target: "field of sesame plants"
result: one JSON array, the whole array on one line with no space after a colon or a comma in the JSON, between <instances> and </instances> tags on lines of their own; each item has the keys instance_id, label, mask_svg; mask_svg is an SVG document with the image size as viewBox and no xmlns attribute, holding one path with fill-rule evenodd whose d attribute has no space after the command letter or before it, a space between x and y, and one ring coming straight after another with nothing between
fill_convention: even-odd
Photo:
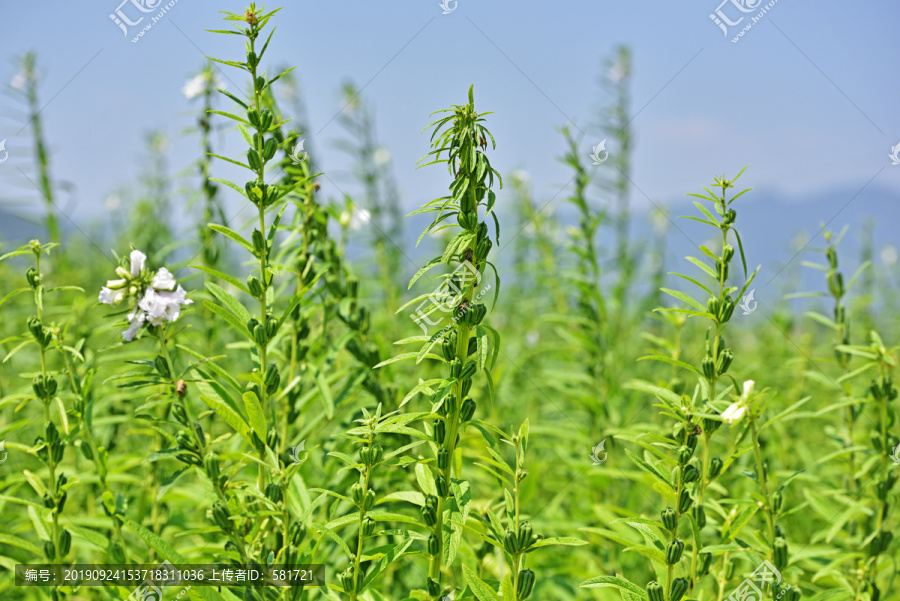
<instances>
[{"instance_id":1,"label":"field of sesame plants","mask_svg":"<svg viewBox=\"0 0 900 601\"><path fill-rule=\"evenodd\" d=\"M164 155L150 137L142 200L103 245L115 251L115 261L84 260L86 240L59 224L46 133L41 127L34 54L25 56L17 92L30 117L35 171L46 203L45 235L24 245L0 242L0 600L404 601L616 600L629 601L886 601L900 599L898 365L897 298L866 256L842 253L843 224L836 222L797 258L807 275L766 310L765 327L748 328L740 318L755 310L754 284L760 260L745 252L742 223L752 207L754 169L711 174L690 195L689 211L661 219L698 227L707 241L686 258L670 253L663 234L636 239L633 226L651 219L629 206L629 50L617 50L609 116L611 156L564 127L562 162L572 176L563 201L575 217L568 224L541 209L526 178L491 158L504 141L490 132L494 106L481 106L477 86L461 90L442 107L422 107L421 162L392 168L435 170L447 185L416 193L427 201L411 216L402 216L389 170L379 160L364 97L348 86L351 109L340 116L364 195L339 199L324 196L313 148L303 146L302 108L290 99L297 72L269 64L268 49L280 17L278 10L254 5L208 24L234 51L215 58L189 85L197 151L191 207L181 212L165 205L168 184L157 168ZM369 223L364 253L348 251L359 218ZM241 141L246 150L226 157L213 144L222 135ZM226 197L250 207L241 220L228 220ZM195 225L176 233L162 216L174 212ZM244 175L234 181L215 176L224 164ZM426 229L404 235L425 214ZM220 72L239 86L220 87Z\"/></svg>"}]
</instances>

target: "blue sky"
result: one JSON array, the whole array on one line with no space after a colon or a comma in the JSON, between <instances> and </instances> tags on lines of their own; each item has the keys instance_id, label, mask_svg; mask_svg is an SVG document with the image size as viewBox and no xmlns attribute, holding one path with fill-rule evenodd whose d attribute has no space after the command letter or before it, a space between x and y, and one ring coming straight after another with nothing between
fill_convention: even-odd
<instances>
[{"instance_id":1,"label":"blue sky","mask_svg":"<svg viewBox=\"0 0 900 601\"><path fill-rule=\"evenodd\" d=\"M708 18L721 1L651 2L570 1L563 3L459 1L452 14L443 15L438 0L379 2L291 2L280 14L268 64L296 64L306 92L313 137L326 171L340 171L346 162L332 144L344 134L333 118L340 108L339 85L348 78L358 84L375 107L380 139L390 151L405 206L412 207L442 194L447 182L441 168L414 171L415 161L429 150L423 130L430 112L464 100L467 87L474 82L478 109L496 111L489 123L499 143L492 162L505 175L519 168L529 171L538 199L551 200L571 176L554 158L564 149L557 127L572 122L586 132L585 153L600 139L586 127L596 121L602 65L619 43L633 48L635 156L633 200L637 206L665 205L709 182L713 174L732 173L750 163L745 182L783 200L807 199L830 190L872 188L900 193L900 166L892 166L888 154L900 140L900 80L894 77L900 4L887 0L847 3L834 0L780 0L736 45ZM163 129L172 137L170 165L181 170L197 157L198 141L180 133L195 120L195 109L180 92L186 80L204 65L203 54L236 59L243 53L239 38L206 33L205 28L220 28L218 9L242 10L243 4L180 0L136 45L109 18L121 0L76 3L57 0L6 5L0 38L7 61L0 65L0 81L5 86L18 72L12 58L34 48L39 54L43 113L56 177L74 184L74 194L62 208L75 223L102 214L106 195L135 181L142 165L144 133ZM0 140L6 139L11 159L0 166L0 198L22 196L11 184L29 158L17 101L1 96ZM813 206L797 229L810 228L833 217ZM232 131L223 152L234 155L242 151L242 140ZM864 210L878 218L878 206L857 207L850 203L847 216ZM352 185L333 178L339 189L325 185L333 198ZM225 69L230 80L243 87L239 72ZM721 9L733 18L741 14L730 2Z\"/></svg>"}]
</instances>

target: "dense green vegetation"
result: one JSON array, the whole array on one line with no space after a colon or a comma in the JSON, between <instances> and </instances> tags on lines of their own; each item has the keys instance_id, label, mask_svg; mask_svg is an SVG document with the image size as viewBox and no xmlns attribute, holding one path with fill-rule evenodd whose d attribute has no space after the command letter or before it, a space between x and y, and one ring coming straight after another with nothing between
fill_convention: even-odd
<instances>
[{"instance_id":1,"label":"dense green vegetation","mask_svg":"<svg viewBox=\"0 0 900 601\"><path fill-rule=\"evenodd\" d=\"M328 586L307 589L232 587L167 588L164 596L214 601L298 599L541 601L621 598L625 601L746 600L747 577L761 565L778 570L762 598L871 601L897 599L895 530L900 450L896 384L898 319L868 261L849 271L838 251L841 235L823 231L826 248L803 250L807 266L819 270L817 291L796 291L748 327L757 266L739 237L753 170L714 178L685 217L701 224L710 240L684 261L667 254L665 235L637 239L633 223L651 219L630 207L629 51L618 50L608 79L610 160L599 166L576 133L563 128L572 224L555 218L535 199L526 176L490 162L496 141L473 87L427 125L419 167L446 171L447 187L416 212L432 219L416 245L405 246L397 192L362 96L348 84L344 145L363 193L336 201L322 197L312 146L302 146L304 113L291 69L264 70L277 13L253 6L224 20L235 54L211 61L191 87L197 114L197 185L186 214L198 224L179 233L171 227L171 190L158 136L149 138L147 178L132 192L139 198L112 240L119 254L109 262L86 261L88 242L58 225L51 166L39 120L32 120L37 169L47 206L46 240L0 248L0 511L0 599L126 599L127 587L18 587L12 578L16 563L324 565ZM247 142L245 155L220 156L214 147L218 128ZM224 198L237 197L252 219L230 224ZM245 181L211 177L222 160L242 168ZM244 90L216 90L218 69L243 79ZM37 117L37 88L30 77L23 92ZM34 55L27 56L23 73L34 73ZM348 240L367 252L350 253Z\"/></svg>"}]
</instances>

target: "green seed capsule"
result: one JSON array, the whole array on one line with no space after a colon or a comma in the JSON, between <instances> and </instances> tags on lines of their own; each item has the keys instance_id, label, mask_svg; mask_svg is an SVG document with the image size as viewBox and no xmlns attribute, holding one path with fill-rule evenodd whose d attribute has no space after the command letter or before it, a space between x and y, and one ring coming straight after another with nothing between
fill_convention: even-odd
<instances>
[{"instance_id":1,"label":"green seed capsule","mask_svg":"<svg viewBox=\"0 0 900 601\"><path fill-rule=\"evenodd\" d=\"M363 535L366 537L371 537L375 530L376 523L371 517L367 516L363 522Z\"/></svg>"},{"instance_id":2,"label":"green seed capsule","mask_svg":"<svg viewBox=\"0 0 900 601\"><path fill-rule=\"evenodd\" d=\"M734 561L730 559L726 561L724 570L726 579L730 579L734 577L735 565Z\"/></svg>"},{"instance_id":3,"label":"green seed capsule","mask_svg":"<svg viewBox=\"0 0 900 601\"><path fill-rule=\"evenodd\" d=\"M467 397L463 403L460 413L460 419L462 422L466 422L470 421L473 417L477 407L475 402L471 398Z\"/></svg>"},{"instance_id":4,"label":"green seed capsule","mask_svg":"<svg viewBox=\"0 0 900 601\"><path fill-rule=\"evenodd\" d=\"M476 373L477 369L477 362L473 360L468 360L464 366L461 370L459 375L459 379L470 379Z\"/></svg>"},{"instance_id":5,"label":"green seed capsule","mask_svg":"<svg viewBox=\"0 0 900 601\"><path fill-rule=\"evenodd\" d=\"M447 449L442 448L438 450L437 457L437 464L439 469L443 471L449 468L450 462L450 455Z\"/></svg>"},{"instance_id":6,"label":"green seed capsule","mask_svg":"<svg viewBox=\"0 0 900 601\"><path fill-rule=\"evenodd\" d=\"M363 507L366 512L374 507L376 500L376 494L374 490L370 489L366 491Z\"/></svg>"},{"instance_id":7,"label":"green seed capsule","mask_svg":"<svg viewBox=\"0 0 900 601\"><path fill-rule=\"evenodd\" d=\"M712 564L713 557L711 553L704 552L699 554L700 562L699 570L698 574L702 576L708 574Z\"/></svg>"},{"instance_id":8,"label":"green seed capsule","mask_svg":"<svg viewBox=\"0 0 900 601\"><path fill-rule=\"evenodd\" d=\"M265 491L266 497L274 503L279 503L282 499L282 492L281 487L274 483L269 483L266 487Z\"/></svg>"},{"instance_id":9,"label":"green seed capsule","mask_svg":"<svg viewBox=\"0 0 900 601\"><path fill-rule=\"evenodd\" d=\"M82 443L80 447L82 454L87 460L93 460L93 453L89 445Z\"/></svg>"},{"instance_id":10,"label":"green seed capsule","mask_svg":"<svg viewBox=\"0 0 900 601\"><path fill-rule=\"evenodd\" d=\"M185 426L189 424L189 420L185 410L183 406L179 403L175 403L172 407L172 412L173 416L177 422Z\"/></svg>"},{"instance_id":11,"label":"green seed capsule","mask_svg":"<svg viewBox=\"0 0 900 601\"><path fill-rule=\"evenodd\" d=\"M701 364L703 374L707 380L713 380L716 376L715 363L712 358L707 356L703 360Z\"/></svg>"},{"instance_id":12,"label":"green seed capsule","mask_svg":"<svg viewBox=\"0 0 900 601\"><path fill-rule=\"evenodd\" d=\"M121 546L118 542L113 542L110 546L109 554L114 564L125 564L125 559L124 552Z\"/></svg>"},{"instance_id":13,"label":"green seed capsule","mask_svg":"<svg viewBox=\"0 0 900 601\"><path fill-rule=\"evenodd\" d=\"M355 580L352 569L348 567L346 570L340 573L339 577L342 587L346 593L351 594L353 593L355 585Z\"/></svg>"},{"instance_id":14,"label":"green seed capsule","mask_svg":"<svg viewBox=\"0 0 900 601\"><path fill-rule=\"evenodd\" d=\"M443 475L439 475L435 480L436 489L439 497L444 498L448 497L450 493L448 484L446 480Z\"/></svg>"},{"instance_id":15,"label":"green seed capsule","mask_svg":"<svg viewBox=\"0 0 900 601\"><path fill-rule=\"evenodd\" d=\"M679 465L686 465L690 460L693 454L693 450L687 446L683 445L679 450L678 455L678 459Z\"/></svg>"},{"instance_id":16,"label":"green seed capsule","mask_svg":"<svg viewBox=\"0 0 900 601\"><path fill-rule=\"evenodd\" d=\"M427 583L427 589L429 594L433 597L437 597L440 593L441 588L440 583L436 580L428 576Z\"/></svg>"},{"instance_id":17,"label":"green seed capsule","mask_svg":"<svg viewBox=\"0 0 900 601\"><path fill-rule=\"evenodd\" d=\"M785 539L778 539L774 540L773 549L773 563L779 571L786 567L788 562L788 545Z\"/></svg>"},{"instance_id":18,"label":"green seed capsule","mask_svg":"<svg viewBox=\"0 0 900 601\"><path fill-rule=\"evenodd\" d=\"M688 589L688 582L683 578L677 578L673 580L670 591L669 601L680 601L680 600Z\"/></svg>"},{"instance_id":19,"label":"green seed capsule","mask_svg":"<svg viewBox=\"0 0 900 601\"><path fill-rule=\"evenodd\" d=\"M704 528L706 524L706 517L705 510L703 505L695 505L691 510L694 518L697 523L699 529Z\"/></svg>"},{"instance_id":20,"label":"green seed capsule","mask_svg":"<svg viewBox=\"0 0 900 601\"><path fill-rule=\"evenodd\" d=\"M518 600L526 600L531 594L535 583L535 573L531 570L527 569L519 572L517 576L517 582Z\"/></svg>"},{"instance_id":21,"label":"green seed capsule","mask_svg":"<svg viewBox=\"0 0 900 601\"><path fill-rule=\"evenodd\" d=\"M462 365L459 359L453 359L450 363L449 367L450 377L458 379L462 369Z\"/></svg>"},{"instance_id":22,"label":"green seed capsule","mask_svg":"<svg viewBox=\"0 0 900 601\"><path fill-rule=\"evenodd\" d=\"M506 530L503 541L504 548L508 553L512 555L516 554L519 550L519 545L518 538L517 534L510 530Z\"/></svg>"},{"instance_id":23,"label":"green seed capsule","mask_svg":"<svg viewBox=\"0 0 900 601\"><path fill-rule=\"evenodd\" d=\"M363 500L363 487L357 482L351 486L351 498L356 505L361 505Z\"/></svg>"},{"instance_id":24,"label":"green seed capsule","mask_svg":"<svg viewBox=\"0 0 900 601\"><path fill-rule=\"evenodd\" d=\"M665 557L667 565L675 565L681 559L684 548L684 542L680 539L676 539L671 541L666 548Z\"/></svg>"},{"instance_id":25,"label":"green seed capsule","mask_svg":"<svg viewBox=\"0 0 900 601\"><path fill-rule=\"evenodd\" d=\"M710 460L708 475L708 479L711 481L713 480L720 474L723 467L723 462L719 457L715 457Z\"/></svg>"},{"instance_id":26,"label":"green seed capsule","mask_svg":"<svg viewBox=\"0 0 900 601\"><path fill-rule=\"evenodd\" d=\"M533 529L529 522L524 522L519 525L518 540L518 549L525 550L530 546L533 536Z\"/></svg>"},{"instance_id":27,"label":"green seed capsule","mask_svg":"<svg viewBox=\"0 0 900 601\"><path fill-rule=\"evenodd\" d=\"M71 547L71 533L67 530L63 529L63 531L60 536L59 543L59 547L60 551L59 554L62 559L68 554Z\"/></svg>"},{"instance_id":28,"label":"green seed capsule","mask_svg":"<svg viewBox=\"0 0 900 601\"><path fill-rule=\"evenodd\" d=\"M682 483L690 483L694 482L699 479L700 475L699 470L695 466L691 465L686 465L682 473Z\"/></svg>"},{"instance_id":29,"label":"green seed capsule","mask_svg":"<svg viewBox=\"0 0 900 601\"><path fill-rule=\"evenodd\" d=\"M779 490L773 494L773 510L776 514L780 512L783 505L783 493Z\"/></svg>"},{"instance_id":30,"label":"green seed capsule","mask_svg":"<svg viewBox=\"0 0 900 601\"><path fill-rule=\"evenodd\" d=\"M662 522L667 531L673 532L677 526L677 515L673 507L668 507L661 512Z\"/></svg>"},{"instance_id":31,"label":"green seed capsule","mask_svg":"<svg viewBox=\"0 0 900 601\"><path fill-rule=\"evenodd\" d=\"M646 589L649 597L649 601L664 601L664 590L662 586L655 581L648 582L648 584Z\"/></svg>"},{"instance_id":32,"label":"green seed capsule","mask_svg":"<svg viewBox=\"0 0 900 601\"><path fill-rule=\"evenodd\" d=\"M204 461L207 474L215 481L219 477L220 473L220 468L218 459L216 455L211 453L206 457L205 462Z\"/></svg>"},{"instance_id":33,"label":"green seed capsule","mask_svg":"<svg viewBox=\"0 0 900 601\"><path fill-rule=\"evenodd\" d=\"M289 527L289 537L292 545L298 548L305 538L308 529L304 523L296 522Z\"/></svg>"},{"instance_id":34,"label":"green seed capsule","mask_svg":"<svg viewBox=\"0 0 900 601\"><path fill-rule=\"evenodd\" d=\"M446 423L442 420L435 420L433 424L433 441L439 445L443 444L446 436Z\"/></svg>"},{"instance_id":35,"label":"green seed capsule","mask_svg":"<svg viewBox=\"0 0 900 601\"><path fill-rule=\"evenodd\" d=\"M433 534L428 537L427 543L427 550L428 554L434 556L441 552L440 543L437 537Z\"/></svg>"},{"instance_id":36,"label":"green seed capsule","mask_svg":"<svg viewBox=\"0 0 900 601\"><path fill-rule=\"evenodd\" d=\"M693 500L687 490L683 489L680 494L679 499L679 512L682 514L686 513L690 508L693 502Z\"/></svg>"},{"instance_id":37,"label":"green seed capsule","mask_svg":"<svg viewBox=\"0 0 900 601\"><path fill-rule=\"evenodd\" d=\"M51 560L55 559L55 546L52 541L45 541L43 546L44 554L47 559Z\"/></svg>"}]
</instances>

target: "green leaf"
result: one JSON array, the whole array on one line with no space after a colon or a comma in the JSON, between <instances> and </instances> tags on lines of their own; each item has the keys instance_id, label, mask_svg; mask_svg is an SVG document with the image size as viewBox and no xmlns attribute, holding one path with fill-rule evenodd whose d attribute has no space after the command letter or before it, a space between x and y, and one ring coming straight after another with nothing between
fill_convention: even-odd
<instances>
[{"instance_id":1,"label":"green leaf","mask_svg":"<svg viewBox=\"0 0 900 601\"><path fill-rule=\"evenodd\" d=\"M208 224L209 227L215 231L224 235L239 244L255 256L255 249L251 243L236 232L225 226L216 224Z\"/></svg>"},{"instance_id":2,"label":"green leaf","mask_svg":"<svg viewBox=\"0 0 900 601\"><path fill-rule=\"evenodd\" d=\"M235 278L229 275L215 269L200 265L190 265L191 268L197 269L207 273L217 278L227 282L249 295L250 293L245 285Z\"/></svg>"},{"instance_id":3,"label":"green leaf","mask_svg":"<svg viewBox=\"0 0 900 601\"><path fill-rule=\"evenodd\" d=\"M246 324L251 319L251 315L243 305L231 294L212 282L206 282L205 284L208 290L236 316L240 320L242 324ZM244 329L246 332L246 325Z\"/></svg>"},{"instance_id":4,"label":"green leaf","mask_svg":"<svg viewBox=\"0 0 900 601\"><path fill-rule=\"evenodd\" d=\"M618 576L599 576L582 582L579 586L585 588L599 588L610 587L617 588L637 596L643 599L649 599L648 595L644 589L627 580L624 576L616 575Z\"/></svg>"},{"instance_id":5,"label":"green leaf","mask_svg":"<svg viewBox=\"0 0 900 601\"><path fill-rule=\"evenodd\" d=\"M266 440L266 421L264 412L259 400L254 392L248 391L242 395L249 420L249 424L262 442Z\"/></svg>"},{"instance_id":6,"label":"green leaf","mask_svg":"<svg viewBox=\"0 0 900 601\"><path fill-rule=\"evenodd\" d=\"M654 467L642 458L633 453L628 449L624 449L629 458L642 470L653 476L663 483L673 489L671 482L660 472Z\"/></svg>"},{"instance_id":7,"label":"green leaf","mask_svg":"<svg viewBox=\"0 0 900 601\"><path fill-rule=\"evenodd\" d=\"M480 579L471 568L463 563L463 571L464 577L469 587L479 601L503 601L496 591Z\"/></svg>"},{"instance_id":8,"label":"green leaf","mask_svg":"<svg viewBox=\"0 0 900 601\"><path fill-rule=\"evenodd\" d=\"M400 558L414 541L411 537L393 546L369 572L363 581L361 591L366 589L386 568Z\"/></svg>"}]
</instances>

